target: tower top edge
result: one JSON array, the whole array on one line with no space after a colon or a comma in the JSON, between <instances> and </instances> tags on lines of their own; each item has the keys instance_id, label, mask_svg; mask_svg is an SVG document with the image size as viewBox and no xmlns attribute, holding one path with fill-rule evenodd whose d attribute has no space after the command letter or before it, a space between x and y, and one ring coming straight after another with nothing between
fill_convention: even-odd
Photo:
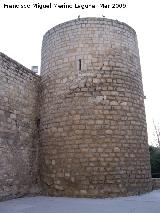
<instances>
[{"instance_id":1,"label":"tower top edge","mask_svg":"<svg viewBox=\"0 0 160 213\"><path fill-rule=\"evenodd\" d=\"M105 18L95 17L86 17L84 18L79 18L67 21L59 24L53 27L47 31L44 35L45 36L51 33L53 33L61 29L69 27L76 25L87 24L93 24L106 25L113 26L129 30L130 31L134 34L136 35L136 32L132 27L125 23L117 20Z\"/></svg>"}]
</instances>

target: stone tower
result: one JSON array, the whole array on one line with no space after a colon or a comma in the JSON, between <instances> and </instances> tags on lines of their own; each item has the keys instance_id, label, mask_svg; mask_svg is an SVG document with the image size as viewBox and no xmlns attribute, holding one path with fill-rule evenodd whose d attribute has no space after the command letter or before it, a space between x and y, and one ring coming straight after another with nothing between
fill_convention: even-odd
<instances>
[{"instance_id":1,"label":"stone tower","mask_svg":"<svg viewBox=\"0 0 160 213\"><path fill-rule=\"evenodd\" d=\"M41 140L41 179L45 192L50 195L63 196L118 196L138 194L151 190L151 181L149 155L148 151L147 136L143 89L139 56L136 33L132 28L125 24L117 21L103 18L83 18L66 22L55 27L48 31L44 36L42 48L41 80L42 85L40 134Z\"/></svg>"}]
</instances>

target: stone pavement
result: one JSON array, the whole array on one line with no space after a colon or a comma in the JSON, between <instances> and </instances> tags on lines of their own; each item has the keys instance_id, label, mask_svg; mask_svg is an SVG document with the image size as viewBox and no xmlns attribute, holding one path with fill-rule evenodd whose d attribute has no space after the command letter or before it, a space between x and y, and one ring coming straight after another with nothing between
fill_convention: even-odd
<instances>
[{"instance_id":1,"label":"stone pavement","mask_svg":"<svg viewBox=\"0 0 160 213\"><path fill-rule=\"evenodd\" d=\"M47 197L43 196L31 197L20 198L2 202L0 204L0 213L160 213L160 190L156 190L146 194L140 196L124 197L109 199L110 198L100 199L73 198Z\"/></svg>"}]
</instances>

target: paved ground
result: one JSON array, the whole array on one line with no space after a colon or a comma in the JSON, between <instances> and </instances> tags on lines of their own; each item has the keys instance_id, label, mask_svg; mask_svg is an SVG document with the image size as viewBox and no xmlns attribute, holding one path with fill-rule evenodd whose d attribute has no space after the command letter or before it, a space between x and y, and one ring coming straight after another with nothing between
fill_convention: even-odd
<instances>
[{"instance_id":1,"label":"paved ground","mask_svg":"<svg viewBox=\"0 0 160 213\"><path fill-rule=\"evenodd\" d=\"M107 199L95 199L73 198L64 198L46 197L42 196L21 198L3 202L0 202L0 213L160 213L160 190L154 190L156 191L139 196L126 197L122 198Z\"/></svg>"}]
</instances>

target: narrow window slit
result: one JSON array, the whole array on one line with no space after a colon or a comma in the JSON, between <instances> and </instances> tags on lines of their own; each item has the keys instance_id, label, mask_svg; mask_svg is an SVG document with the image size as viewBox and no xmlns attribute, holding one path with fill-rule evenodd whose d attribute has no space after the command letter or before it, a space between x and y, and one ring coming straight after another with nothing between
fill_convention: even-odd
<instances>
[{"instance_id":1,"label":"narrow window slit","mask_svg":"<svg viewBox=\"0 0 160 213\"><path fill-rule=\"evenodd\" d=\"M81 72L81 59L79 59L79 69Z\"/></svg>"}]
</instances>

